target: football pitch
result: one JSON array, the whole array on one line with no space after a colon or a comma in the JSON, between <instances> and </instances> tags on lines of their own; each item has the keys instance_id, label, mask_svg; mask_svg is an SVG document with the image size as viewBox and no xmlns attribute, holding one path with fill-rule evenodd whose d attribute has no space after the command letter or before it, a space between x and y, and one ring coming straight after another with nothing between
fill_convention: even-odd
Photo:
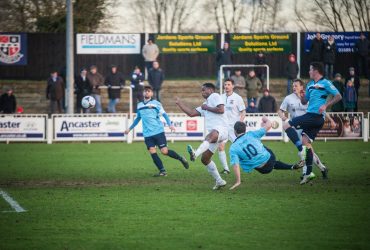
<instances>
[{"instance_id":1,"label":"football pitch","mask_svg":"<svg viewBox=\"0 0 370 250\"><path fill-rule=\"evenodd\" d=\"M349 141L331 142L315 142L315 147L320 158L329 169L329 181L322 180L318 168L313 168L317 177L311 184L299 185L301 171L277 171L264 175L254 172L250 174L242 173L242 185L232 192L228 189L234 182L234 174L226 175L227 187L218 191L211 190L214 182L199 159L190 163L190 169L185 170L179 162L160 155L168 172L168 177L151 177L156 171L144 143L100 143L86 144L82 143L32 144L15 143L10 145L0 144L0 191L5 193L26 212L16 212L13 204L0 195L0 249L370 249L370 143ZM296 162L298 158L292 143L274 142L263 142L274 151L278 159L287 162ZM188 158L185 142L168 143L170 147ZM221 170L217 154L213 159ZM196 147L201 143L191 142Z\"/></svg>"}]
</instances>

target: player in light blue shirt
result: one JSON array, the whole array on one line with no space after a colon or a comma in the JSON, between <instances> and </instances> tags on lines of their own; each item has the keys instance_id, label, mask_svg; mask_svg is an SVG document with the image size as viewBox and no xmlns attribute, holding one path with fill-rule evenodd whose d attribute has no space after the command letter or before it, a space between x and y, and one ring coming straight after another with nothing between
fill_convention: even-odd
<instances>
[{"instance_id":1,"label":"player in light blue shirt","mask_svg":"<svg viewBox=\"0 0 370 250\"><path fill-rule=\"evenodd\" d=\"M160 158L159 157L156 152L156 147L159 147L161 153L175 159L180 161L187 170L189 165L186 159L175 152L175 151L168 149L166 137L164 131L164 126L160 118L161 114L165 119L167 124L172 131L176 130L172 124L162 105L159 101L152 99L153 95L153 90L151 86L144 86L144 98L143 102L138 103L137 108L137 116L132 125L125 132L127 135L142 119L143 134L146 146L155 164L159 171L159 173L154 175L156 177L163 176L167 176L167 173Z\"/></svg>"},{"instance_id":2,"label":"player in light blue shirt","mask_svg":"<svg viewBox=\"0 0 370 250\"><path fill-rule=\"evenodd\" d=\"M309 73L311 80L307 85L305 94L302 90L300 94L302 104L308 103L307 113L301 116L295 117L283 125L285 131L290 139L295 145L299 151L298 154L301 158L302 161L306 161L307 170L300 184L304 184L310 181L310 175L312 171L313 157L313 151L312 144L317 134L324 125L324 118L326 109L337 102L342 99L342 98L339 92L331 82L323 77L324 73L324 67L322 63L316 62L312 62L310 65L310 69ZM302 129L302 142L299 138L295 129ZM302 143L307 149L305 159L304 156ZM334 97L329 101L327 97L331 93Z\"/></svg>"},{"instance_id":3,"label":"player in light blue shirt","mask_svg":"<svg viewBox=\"0 0 370 250\"><path fill-rule=\"evenodd\" d=\"M276 158L273 152L262 144L261 139L271 127L271 122L264 116L262 119L261 129L254 131L250 131L246 133L246 124L239 121L235 123L234 130L237 138L231 146L230 149L230 163L233 167L236 178L236 183L229 189L233 189L237 187L241 184L240 171L240 167L244 171L248 173L255 169L262 174L270 173L274 169L287 170L298 169L303 167L302 161L296 164L287 164L276 160Z\"/></svg>"}]
</instances>

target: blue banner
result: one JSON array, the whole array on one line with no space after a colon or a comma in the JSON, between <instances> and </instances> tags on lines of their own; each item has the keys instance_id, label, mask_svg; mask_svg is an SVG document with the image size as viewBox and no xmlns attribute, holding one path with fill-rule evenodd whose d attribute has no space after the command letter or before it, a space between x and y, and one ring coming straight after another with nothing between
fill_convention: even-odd
<instances>
[{"instance_id":1,"label":"blue banner","mask_svg":"<svg viewBox=\"0 0 370 250\"><path fill-rule=\"evenodd\" d=\"M329 36L332 35L334 38L336 46L336 49L338 53L351 53L355 52L355 47L356 43L360 38L360 32L320 32L321 36L325 43L327 41ZM312 41L316 36L316 32L308 32L310 33L305 33L304 44L304 51L307 53L311 52L310 51ZM369 34L365 32L365 36L368 38Z\"/></svg>"},{"instance_id":2,"label":"blue banner","mask_svg":"<svg viewBox=\"0 0 370 250\"><path fill-rule=\"evenodd\" d=\"M27 34L17 33L0 33L0 65L27 65Z\"/></svg>"}]
</instances>

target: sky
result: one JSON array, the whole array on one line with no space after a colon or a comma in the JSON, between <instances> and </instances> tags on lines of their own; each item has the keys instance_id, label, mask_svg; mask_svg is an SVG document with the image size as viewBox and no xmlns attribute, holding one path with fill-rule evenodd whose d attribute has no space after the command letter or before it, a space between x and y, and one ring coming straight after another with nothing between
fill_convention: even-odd
<instances>
[{"instance_id":1,"label":"sky","mask_svg":"<svg viewBox=\"0 0 370 250\"><path fill-rule=\"evenodd\" d=\"M146 32L137 25L137 16L136 18L134 12L132 9L131 5L134 0L128 0L124 1L117 1L117 5L110 10L114 17L111 19L109 31L115 33L119 32L126 33L141 33ZM293 32L297 32L297 26L294 19L294 13L293 8L295 0L282 0L282 10L279 14L286 19L284 30L279 30L277 31ZM202 18L198 18L197 26L204 27L204 31L202 32L207 32L206 27L210 27L213 32L217 31L215 21L214 25L207 23ZM206 1L202 0L199 0L195 2L198 6L198 9ZM196 13L198 16L202 13L198 12ZM146 30L147 32L153 32L149 30Z\"/></svg>"}]
</instances>

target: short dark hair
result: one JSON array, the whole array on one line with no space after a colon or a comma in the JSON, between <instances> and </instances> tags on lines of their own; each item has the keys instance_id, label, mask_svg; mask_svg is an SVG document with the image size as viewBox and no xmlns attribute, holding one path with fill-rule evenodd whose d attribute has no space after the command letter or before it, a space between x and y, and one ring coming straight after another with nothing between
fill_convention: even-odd
<instances>
[{"instance_id":1,"label":"short dark hair","mask_svg":"<svg viewBox=\"0 0 370 250\"><path fill-rule=\"evenodd\" d=\"M149 90L153 91L153 90L152 86L148 85L146 86L144 86L144 92L145 90Z\"/></svg>"},{"instance_id":2,"label":"short dark hair","mask_svg":"<svg viewBox=\"0 0 370 250\"><path fill-rule=\"evenodd\" d=\"M246 132L246 124L244 122L238 121L234 124L234 129L237 135L238 134L242 134Z\"/></svg>"},{"instance_id":3,"label":"short dark hair","mask_svg":"<svg viewBox=\"0 0 370 250\"><path fill-rule=\"evenodd\" d=\"M215 90L215 85L212 83L205 83L201 86L206 88L210 88L214 90Z\"/></svg>"},{"instance_id":4,"label":"short dark hair","mask_svg":"<svg viewBox=\"0 0 370 250\"><path fill-rule=\"evenodd\" d=\"M230 81L232 84L233 85L235 85L235 83L233 79L231 78L227 78L227 80L226 78L224 82Z\"/></svg>"},{"instance_id":5,"label":"short dark hair","mask_svg":"<svg viewBox=\"0 0 370 250\"><path fill-rule=\"evenodd\" d=\"M324 67L323 63L319 62L311 62L310 65L310 67L311 65L313 69L318 71L321 75L324 75Z\"/></svg>"},{"instance_id":6,"label":"short dark hair","mask_svg":"<svg viewBox=\"0 0 370 250\"><path fill-rule=\"evenodd\" d=\"M304 86L304 82L299 78L295 79L294 78L293 83L295 82L297 82L302 86Z\"/></svg>"}]
</instances>

